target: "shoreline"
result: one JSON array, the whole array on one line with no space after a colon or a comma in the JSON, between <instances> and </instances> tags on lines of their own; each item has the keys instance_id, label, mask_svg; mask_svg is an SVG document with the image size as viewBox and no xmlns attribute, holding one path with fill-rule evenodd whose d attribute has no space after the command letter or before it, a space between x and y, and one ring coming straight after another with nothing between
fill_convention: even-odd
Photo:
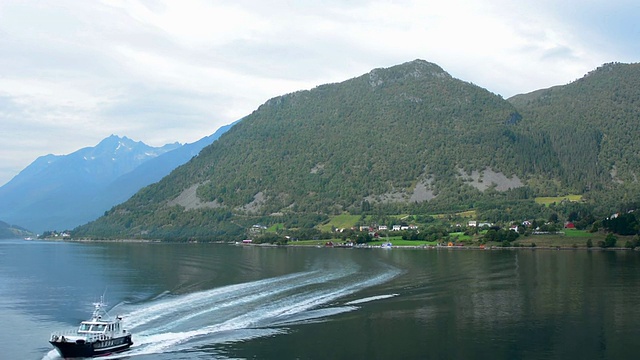
<instances>
[{"instance_id":1,"label":"shoreline","mask_svg":"<svg viewBox=\"0 0 640 360\"><path fill-rule=\"evenodd\" d=\"M36 239L41 241L62 242L87 243L138 243L161 244L211 244L256 247L288 247L321 248L356 249L388 249L411 250L451 250L455 251L460 250L490 251L503 250L546 250L563 251L570 250L593 251L640 251L640 247L635 248L617 247L603 248L596 246L591 247L581 246L517 246L503 247L499 245L482 246L476 245L454 246L414 245L393 245L389 248L383 248L378 245L352 246L342 246L340 245L328 246L320 244L287 244L283 245L271 244L245 244L236 242L214 241L209 242L193 241L168 241L156 239L59 239L48 238L44 239Z\"/></svg>"}]
</instances>

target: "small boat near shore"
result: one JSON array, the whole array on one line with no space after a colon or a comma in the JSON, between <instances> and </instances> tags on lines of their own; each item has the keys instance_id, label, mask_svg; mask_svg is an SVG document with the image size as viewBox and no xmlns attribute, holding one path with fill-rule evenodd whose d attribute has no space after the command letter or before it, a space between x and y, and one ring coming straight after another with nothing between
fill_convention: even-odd
<instances>
[{"instance_id":1,"label":"small boat near shore","mask_svg":"<svg viewBox=\"0 0 640 360\"><path fill-rule=\"evenodd\" d=\"M110 354L126 350L133 344L131 337L131 333L123 328L121 315L111 318L105 309L106 305L101 297L100 301L94 304L94 310L90 320L82 321L78 329L69 331L57 332L52 333L49 341L57 350L63 358L91 357Z\"/></svg>"}]
</instances>

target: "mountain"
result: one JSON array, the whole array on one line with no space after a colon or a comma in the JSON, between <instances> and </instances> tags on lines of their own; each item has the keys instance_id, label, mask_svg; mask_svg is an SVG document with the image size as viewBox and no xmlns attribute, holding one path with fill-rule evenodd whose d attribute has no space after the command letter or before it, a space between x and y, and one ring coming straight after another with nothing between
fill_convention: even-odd
<instances>
[{"instance_id":1,"label":"mountain","mask_svg":"<svg viewBox=\"0 0 640 360\"><path fill-rule=\"evenodd\" d=\"M469 208L483 192L502 191L523 187L529 178L554 178L558 173L558 160L548 142L521 131L523 118L512 104L483 88L454 78L437 65L419 60L384 69L376 69L365 75L336 84L323 85L308 91L301 91L271 99L245 118L216 142L158 183L144 189L97 221L77 229L77 233L116 237L207 238L229 234L238 235L258 217L298 218L302 222L316 221L326 215L345 212L358 213L372 207L385 211L396 211L410 204L434 209Z\"/></svg>"},{"instance_id":2,"label":"mountain","mask_svg":"<svg viewBox=\"0 0 640 360\"><path fill-rule=\"evenodd\" d=\"M27 236L33 236L33 234L27 230L18 226L12 225L2 221L0 221L0 239L10 239L21 238Z\"/></svg>"},{"instance_id":3,"label":"mountain","mask_svg":"<svg viewBox=\"0 0 640 360\"><path fill-rule=\"evenodd\" d=\"M527 121L527 131L543 132L549 134L549 140L564 171L560 179L575 192L582 193L597 189L612 190L617 187L636 187L640 173L640 144L637 140L640 130L640 68L640 64L608 63L589 73L582 78L569 84L515 96L509 99Z\"/></svg>"},{"instance_id":4,"label":"mountain","mask_svg":"<svg viewBox=\"0 0 640 360\"><path fill-rule=\"evenodd\" d=\"M93 147L84 148L68 155L47 155L37 159L9 182L0 188L0 217L13 223L17 223L38 232L50 229L71 228L92 219L92 215L98 216L93 209L91 201L103 188L123 174L131 171L144 162L163 153L181 147L178 143L166 145L158 148L150 147L143 143L112 135ZM81 222L74 222L77 217Z\"/></svg>"},{"instance_id":5,"label":"mountain","mask_svg":"<svg viewBox=\"0 0 640 360\"><path fill-rule=\"evenodd\" d=\"M232 125L220 128L216 133L191 144L181 145L177 143L154 147L127 138L113 135L101 141L97 146L81 149L69 155L46 155L37 159L9 182L0 188L0 218L19 224L40 233L46 230L60 230L72 228L96 218L115 205L127 199L141 188L159 180L174 169L196 155L205 146L210 144Z\"/></svg>"},{"instance_id":6,"label":"mountain","mask_svg":"<svg viewBox=\"0 0 640 360\"><path fill-rule=\"evenodd\" d=\"M159 181L177 167L185 163L195 156L206 146L211 144L232 127L236 122L220 127L216 132L193 143L186 144L176 149L162 154L143 163L131 171L122 175L115 179L99 193L95 197L93 202L99 210L93 218L86 221L95 219L105 211L115 205L125 201L139 190L148 185Z\"/></svg>"},{"instance_id":7,"label":"mountain","mask_svg":"<svg viewBox=\"0 0 640 360\"><path fill-rule=\"evenodd\" d=\"M608 64L573 83L504 99L476 85L452 77L436 64L418 60L385 69L377 69L352 79L270 99L201 153L156 184L145 188L97 220L75 230L76 236L127 237L173 239L239 239L251 225L283 223L290 227L313 227L334 214L429 214L473 209L478 217L495 221L511 221L565 211L561 216L588 217L595 211L604 214L637 201L640 190L636 177L640 166L638 145L640 110L639 65ZM571 193L582 194L585 202L549 208L535 204L533 197L565 195Z\"/></svg>"}]
</instances>

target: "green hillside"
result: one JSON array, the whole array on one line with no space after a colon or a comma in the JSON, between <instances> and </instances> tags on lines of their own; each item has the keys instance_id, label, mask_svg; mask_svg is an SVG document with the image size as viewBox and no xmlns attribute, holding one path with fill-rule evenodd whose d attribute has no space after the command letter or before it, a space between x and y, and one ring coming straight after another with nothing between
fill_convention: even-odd
<instances>
[{"instance_id":1,"label":"green hillside","mask_svg":"<svg viewBox=\"0 0 640 360\"><path fill-rule=\"evenodd\" d=\"M159 182L144 189L94 222L75 230L77 236L110 237L141 237L171 239L212 239L241 236L254 223L283 223L288 227L309 227L326 221L329 215L369 213L383 215L403 213L433 213L474 209L480 212L479 216L501 218L527 216L527 212L545 211L533 201L536 196L556 196L570 193L603 192L614 182L608 172L614 164L617 170L616 181L633 177L638 152L634 143L611 164L611 144L637 133L637 113L630 104L622 106L615 125L600 129L587 123L581 106L570 107L563 102L577 102L587 85L574 91L576 95L559 96L552 109L544 106L548 101L544 91L512 98L508 101L478 86L453 78L437 65L417 60L386 69L379 69L342 83L325 85L271 99L243 120L198 156ZM578 82L618 83L599 71L565 88L574 88ZM608 92L606 85L592 85L594 92ZM562 87L545 91L555 95ZM618 95L618 101L630 101L623 95Z\"/></svg>"},{"instance_id":2,"label":"green hillside","mask_svg":"<svg viewBox=\"0 0 640 360\"><path fill-rule=\"evenodd\" d=\"M549 134L552 145L565 172L563 180L573 186L576 192L583 192L598 188L607 187L610 183L623 184L637 183L640 172L640 144L637 140L640 129L640 64L625 64L613 63L603 65L573 83L514 97L509 100L527 120L527 127L531 130L535 129L542 130Z\"/></svg>"}]
</instances>

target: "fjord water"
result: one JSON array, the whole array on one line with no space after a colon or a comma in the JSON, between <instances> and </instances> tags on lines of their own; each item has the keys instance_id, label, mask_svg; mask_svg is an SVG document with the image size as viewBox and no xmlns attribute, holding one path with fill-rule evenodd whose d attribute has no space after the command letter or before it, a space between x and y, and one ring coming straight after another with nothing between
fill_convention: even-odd
<instances>
[{"instance_id":1,"label":"fjord water","mask_svg":"<svg viewBox=\"0 0 640 360\"><path fill-rule=\"evenodd\" d=\"M90 314L93 303L104 293L112 315L122 314L136 344L127 352L111 358L144 359L224 359L231 358L280 359L365 359L637 359L640 348L640 254L636 252L596 251L510 250L479 251L454 249L423 250L379 249L277 248L207 244L111 243L75 243L10 240L0 242L0 339L3 345L1 359L59 359L47 341L53 330L73 328Z\"/></svg>"}]
</instances>

